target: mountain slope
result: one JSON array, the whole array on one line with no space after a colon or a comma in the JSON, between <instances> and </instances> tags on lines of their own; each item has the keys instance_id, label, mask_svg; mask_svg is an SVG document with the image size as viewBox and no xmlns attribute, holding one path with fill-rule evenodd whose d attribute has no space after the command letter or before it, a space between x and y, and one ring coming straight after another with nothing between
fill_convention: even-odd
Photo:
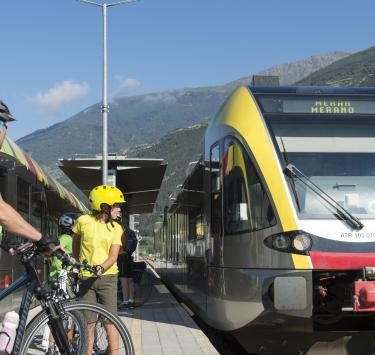
<instances>
[{"instance_id":1,"label":"mountain slope","mask_svg":"<svg viewBox=\"0 0 375 355\"><path fill-rule=\"evenodd\" d=\"M291 63L276 65L270 68L257 73L257 75L266 75L279 76L280 85L289 85L304 78L312 73L325 67L352 54L353 53L336 51L322 55L313 56L297 61ZM240 85L246 85L251 84L252 76L242 78L226 85L234 88Z\"/></svg>"},{"instance_id":2,"label":"mountain slope","mask_svg":"<svg viewBox=\"0 0 375 355\"><path fill-rule=\"evenodd\" d=\"M174 90L137 96L116 98L110 103L108 152L116 152L123 148L150 142L175 129L197 123L206 122L212 118L230 92L239 85L251 82L251 76L220 86L188 89ZM37 131L16 141L26 152L31 152L36 160L46 166L53 166L58 158L70 156L77 153L84 154L96 154L101 152L102 130L102 117L100 109L100 104L96 104L68 119L45 129ZM281 82L288 82L289 78L301 79L305 75L346 55L348 53L335 52L319 56L310 57L303 61L273 67L262 73L281 74Z\"/></svg>"},{"instance_id":3,"label":"mountain slope","mask_svg":"<svg viewBox=\"0 0 375 355\"><path fill-rule=\"evenodd\" d=\"M371 86L375 86L375 46L368 49L354 54L353 54L311 74L305 78L297 82L297 85L317 85L340 86L357 86L362 87Z\"/></svg>"}]
</instances>

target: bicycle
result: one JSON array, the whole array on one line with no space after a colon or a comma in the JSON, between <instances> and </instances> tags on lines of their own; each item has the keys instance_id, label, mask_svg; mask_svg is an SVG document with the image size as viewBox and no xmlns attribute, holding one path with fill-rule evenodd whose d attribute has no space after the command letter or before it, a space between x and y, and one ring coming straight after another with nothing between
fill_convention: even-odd
<instances>
[{"instance_id":1,"label":"bicycle","mask_svg":"<svg viewBox=\"0 0 375 355\"><path fill-rule=\"evenodd\" d=\"M88 326L83 313L88 311L96 313L101 321L104 319L114 325L119 335L119 349L112 349L112 353L119 354L134 355L134 348L128 330L119 318L100 305L77 300L59 300L52 296L52 292L43 286L39 280L35 266L35 261L38 251L33 243L28 243L17 248L16 252L25 268L25 273L7 288L0 292L0 301L21 287L26 285L19 310L20 320L17 331L12 355L18 355L46 353L40 350L41 335L44 331L44 327L49 326L53 339L52 354L73 355L80 355L88 352ZM26 327L26 322L34 294L40 302L42 309L30 322ZM96 337L102 337L105 331L99 332ZM72 257L70 261L74 265ZM86 265L87 268L92 268Z\"/></svg>"},{"instance_id":2,"label":"bicycle","mask_svg":"<svg viewBox=\"0 0 375 355\"><path fill-rule=\"evenodd\" d=\"M62 268L59 273L57 281L52 283L52 288L56 290L54 294L57 300L72 299L78 297L79 293L79 272L80 268L84 268L94 273L95 271L88 264L86 259L81 264L74 259L66 255L62 258ZM104 324L106 320L101 317L99 317L95 328L94 335L95 336L93 348L93 354L109 354L109 343L100 335L102 331L101 328ZM44 336L45 340L47 337L47 332L49 335L49 328L45 326L46 330ZM70 268L73 263L74 267Z\"/></svg>"},{"instance_id":3,"label":"bicycle","mask_svg":"<svg viewBox=\"0 0 375 355\"><path fill-rule=\"evenodd\" d=\"M50 285L51 291L51 297L57 302L64 300L72 299L78 297L78 284L79 272L80 268L84 268L90 270L93 274L95 271L87 263L87 261L80 264L75 260L66 255L60 258L62 259L62 266L60 270L56 281L52 281ZM51 352L50 345L50 338L51 332L49 327L45 326L43 331L41 344L40 349L46 353L54 353L56 349L55 345ZM80 328L87 326L87 321L86 323L84 319L82 322L82 317L76 317ZM73 263L75 267L69 267ZM74 331L71 331L72 334L75 335ZM68 326L72 323L68 323Z\"/></svg>"}]
</instances>

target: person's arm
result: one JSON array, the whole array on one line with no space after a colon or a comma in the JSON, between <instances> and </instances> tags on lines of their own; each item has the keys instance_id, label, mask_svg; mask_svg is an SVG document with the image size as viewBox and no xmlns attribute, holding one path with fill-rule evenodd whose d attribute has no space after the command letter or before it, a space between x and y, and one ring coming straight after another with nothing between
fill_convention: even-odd
<instances>
[{"instance_id":1,"label":"person's arm","mask_svg":"<svg viewBox=\"0 0 375 355\"><path fill-rule=\"evenodd\" d=\"M80 244L81 236L77 234L73 234L72 236L72 240L73 256L76 260L79 260L80 250Z\"/></svg>"},{"instance_id":2,"label":"person's arm","mask_svg":"<svg viewBox=\"0 0 375 355\"><path fill-rule=\"evenodd\" d=\"M125 252L125 248L127 240L126 234L125 231L122 235L121 240L121 244L120 248L119 253L123 253Z\"/></svg>"},{"instance_id":3,"label":"person's arm","mask_svg":"<svg viewBox=\"0 0 375 355\"><path fill-rule=\"evenodd\" d=\"M105 271L108 269L117 261L119 252L121 245L117 244L112 244L110 249L108 257L101 265Z\"/></svg>"},{"instance_id":4,"label":"person's arm","mask_svg":"<svg viewBox=\"0 0 375 355\"><path fill-rule=\"evenodd\" d=\"M0 195L0 223L6 230L12 234L18 235L30 240L35 241L39 241L42 237L41 233L25 220L16 210L3 200Z\"/></svg>"}]
</instances>

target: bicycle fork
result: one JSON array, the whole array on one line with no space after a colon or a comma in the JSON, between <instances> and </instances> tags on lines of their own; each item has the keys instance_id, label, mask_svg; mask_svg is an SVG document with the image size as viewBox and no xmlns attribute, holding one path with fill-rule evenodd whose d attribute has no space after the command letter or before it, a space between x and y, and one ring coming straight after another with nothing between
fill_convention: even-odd
<instances>
[{"instance_id":1,"label":"bicycle fork","mask_svg":"<svg viewBox=\"0 0 375 355\"><path fill-rule=\"evenodd\" d=\"M56 310L55 306L51 300L46 301L46 307L48 310L48 324L51 332L59 350L61 354L66 355L78 355L75 354L71 344L69 342L67 334L64 328L63 321L65 317L64 313L60 307Z\"/></svg>"}]
</instances>

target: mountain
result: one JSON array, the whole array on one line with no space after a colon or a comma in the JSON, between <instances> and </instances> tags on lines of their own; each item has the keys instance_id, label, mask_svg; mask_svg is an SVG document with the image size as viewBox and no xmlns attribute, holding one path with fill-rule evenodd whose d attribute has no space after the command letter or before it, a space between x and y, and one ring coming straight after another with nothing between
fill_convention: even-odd
<instances>
[{"instance_id":1,"label":"mountain","mask_svg":"<svg viewBox=\"0 0 375 355\"><path fill-rule=\"evenodd\" d=\"M316 85L339 86L375 87L375 47L368 48L369 49L356 53L331 64L313 73L296 83L298 85Z\"/></svg>"},{"instance_id":2,"label":"mountain","mask_svg":"<svg viewBox=\"0 0 375 355\"><path fill-rule=\"evenodd\" d=\"M130 97L115 98L110 102L108 151L113 152L136 145L152 142L170 131L190 125L209 121L215 114L225 99L234 88L241 84L247 84L252 80L250 76L219 86L173 90ZM102 132L102 117L99 103L90 107L64 121L21 138L17 142L24 150L30 153L40 163L45 166L54 168L57 159L62 157L67 158L77 153L82 154L96 154L101 152ZM273 67L260 73L279 74L282 83L290 83L290 79L299 80L305 75L348 55L348 53L334 52L308 58L304 60Z\"/></svg>"},{"instance_id":3,"label":"mountain","mask_svg":"<svg viewBox=\"0 0 375 355\"><path fill-rule=\"evenodd\" d=\"M321 55L311 56L302 60L296 61L291 63L276 65L268 69L259 72L255 75L279 76L280 85L289 85L323 68L352 54L351 52L344 52L337 51ZM251 84L252 76L242 78L226 85L226 87L233 89L238 86Z\"/></svg>"}]
</instances>

